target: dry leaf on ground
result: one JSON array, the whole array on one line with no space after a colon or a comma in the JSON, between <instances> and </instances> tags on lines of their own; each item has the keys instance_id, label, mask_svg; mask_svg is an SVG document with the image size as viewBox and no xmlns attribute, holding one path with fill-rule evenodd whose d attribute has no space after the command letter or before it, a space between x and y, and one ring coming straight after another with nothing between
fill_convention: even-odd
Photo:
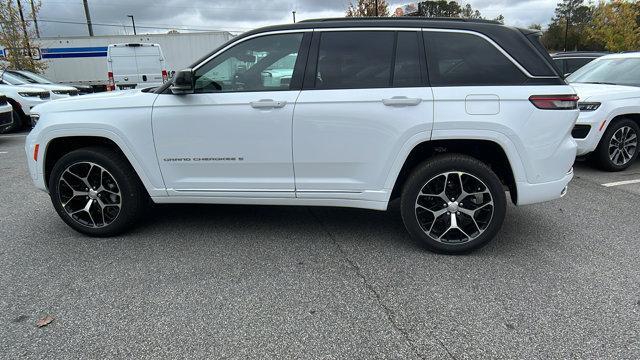
<instances>
[{"instance_id":1,"label":"dry leaf on ground","mask_svg":"<svg viewBox=\"0 0 640 360\"><path fill-rule=\"evenodd\" d=\"M48 315L44 317L39 319L36 323L37 327L43 327L51 323L54 319L52 316Z\"/></svg>"}]
</instances>

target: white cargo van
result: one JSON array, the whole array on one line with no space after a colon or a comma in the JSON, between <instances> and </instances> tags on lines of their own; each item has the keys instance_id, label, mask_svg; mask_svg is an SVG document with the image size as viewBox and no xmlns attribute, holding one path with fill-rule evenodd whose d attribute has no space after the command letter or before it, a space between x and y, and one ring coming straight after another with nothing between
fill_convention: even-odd
<instances>
[{"instance_id":1,"label":"white cargo van","mask_svg":"<svg viewBox=\"0 0 640 360\"><path fill-rule=\"evenodd\" d=\"M168 78L164 57L161 49L158 44L141 43L128 43L124 44L112 44L108 46L107 54L108 72L108 90L141 88L156 87L162 85Z\"/></svg>"}]
</instances>

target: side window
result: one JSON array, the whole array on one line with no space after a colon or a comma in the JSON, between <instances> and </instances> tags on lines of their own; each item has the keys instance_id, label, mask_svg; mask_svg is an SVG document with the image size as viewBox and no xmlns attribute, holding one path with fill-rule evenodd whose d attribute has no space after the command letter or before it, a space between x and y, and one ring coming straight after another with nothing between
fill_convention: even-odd
<instances>
[{"instance_id":1,"label":"side window","mask_svg":"<svg viewBox=\"0 0 640 360\"><path fill-rule=\"evenodd\" d=\"M195 71L195 93L201 93L213 92L264 91L289 90L291 80L303 35L302 33L267 35L244 41L220 54Z\"/></svg>"},{"instance_id":2,"label":"side window","mask_svg":"<svg viewBox=\"0 0 640 360\"><path fill-rule=\"evenodd\" d=\"M481 37L472 34L447 32L425 32L425 37L430 81L433 86L464 86L487 85L519 85L525 81L526 77L520 69L516 66L493 45Z\"/></svg>"},{"instance_id":3,"label":"side window","mask_svg":"<svg viewBox=\"0 0 640 360\"><path fill-rule=\"evenodd\" d=\"M557 66L561 73L563 75L567 73L564 64L565 66L565 60L563 59L553 59L554 62L556 66Z\"/></svg>"},{"instance_id":4,"label":"side window","mask_svg":"<svg viewBox=\"0 0 640 360\"><path fill-rule=\"evenodd\" d=\"M566 59L566 73L572 73L579 69L594 60L590 58L568 58L570 59Z\"/></svg>"},{"instance_id":5,"label":"side window","mask_svg":"<svg viewBox=\"0 0 640 360\"><path fill-rule=\"evenodd\" d=\"M379 31L363 31L333 32L322 32L320 39L315 87L317 89L379 88L390 86L391 82L392 59L395 36L395 32Z\"/></svg>"},{"instance_id":6,"label":"side window","mask_svg":"<svg viewBox=\"0 0 640 360\"><path fill-rule=\"evenodd\" d=\"M400 31L398 34L396 50L396 56L394 68L393 87L417 87L422 86L420 66L420 50L418 42L418 32L412 32Z\"/></svg>"}]
</instances>

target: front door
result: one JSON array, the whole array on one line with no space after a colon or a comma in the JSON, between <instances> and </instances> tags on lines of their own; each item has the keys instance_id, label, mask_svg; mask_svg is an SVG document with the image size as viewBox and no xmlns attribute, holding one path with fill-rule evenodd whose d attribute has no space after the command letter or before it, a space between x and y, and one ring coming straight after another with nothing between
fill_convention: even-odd
<instances>
[{"instance_id":1,"label":"front door","mask_svg":"<svg viewBox=\"0 0 640 360\"><path fill-rule=\"evenodd\" d=\"M194 69L195 93L184 95L161 94L155 102L152 117L154 137L158 160L168 192L172 196L294 197L294 182L292 152L292 119L295 102L299 92L293 84L294 71L304 33L289 33L257 36L240 41Z\"/></svg>"}]
</instances>

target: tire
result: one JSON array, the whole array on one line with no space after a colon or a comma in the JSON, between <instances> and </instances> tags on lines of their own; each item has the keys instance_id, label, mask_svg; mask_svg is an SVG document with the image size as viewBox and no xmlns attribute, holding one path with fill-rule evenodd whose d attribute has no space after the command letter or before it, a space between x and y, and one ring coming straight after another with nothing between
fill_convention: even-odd
<instances>
[{"instance_id":1,"label":"tire","mask_svg":"<svg viewBox=\"0 0 640 360\"><path fill-rule=\"evenodd\" d=\"M103 237L118 235L130 228L137 220L143 211L148 197L144 188L134 170L123 156L110 148L102 147L90 147L73 151L65 155L54 165L49 181L50 196L55 209L64 222L77 231L90 236Z\"/></svg>"},{"instance_id":2,"label":"tire","mask_svg":"<svg viewBox=\"0 0 640 360\"><path fill-rule=\"evenodd\" d=\"M624 118L613 123L608 127L593 154L593 159L598 167L606 171L615 172L624 170L631 166L638 156L638 141L640 137L640 129L637 123L627 118Z\"/></svg>"},{"instance_id":3,"label":"tire","mask_svg":"<svg viewBox=\"0 0 640 360\"><path fill-rule=\"evenodd\" d=\"M502 225L506 212L506 198L505 191L498 177L487 165L472 157L459 154L447 154L437 156L415 167L403 187L401 198L401 212L404 224L411 236L425 245L428 250L439 253L452 254L463 254L479 248L495 237ZM461 187L467 195L461 192ZM452 224L455 217L456 224Z\"/></svg>"}]
</instances>

